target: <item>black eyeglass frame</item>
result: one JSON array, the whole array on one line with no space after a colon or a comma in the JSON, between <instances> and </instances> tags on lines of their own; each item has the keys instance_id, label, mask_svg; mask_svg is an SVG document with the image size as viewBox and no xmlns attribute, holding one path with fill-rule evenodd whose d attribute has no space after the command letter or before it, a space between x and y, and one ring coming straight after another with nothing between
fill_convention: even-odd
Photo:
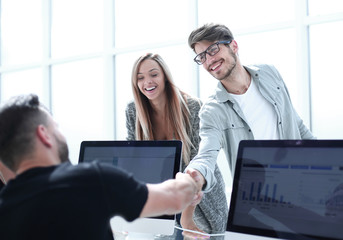
<instances>
[{"instance_id":1,"label":"black eyeglass frame","mask_svg":"<svg viewBox=\"0 0 343 240\"><path fill-rule=\"evenodd\" d=\"M216 54L220 51L219 44L229 44L231 43L233 39L232 40L226 41L219 41L215 43L210 45L206 50L202 52L197 55L196 56L193 60L199 65L202 65L206 60L206 54L211 55L209 56L214 56ZM213 54L208 51L212 46L217 45L218 51L217 51L214 53ZM202 61L197 60L197 58L201 56L202 55L204 55L204 60Z\"/></svg>"}]
</instances>

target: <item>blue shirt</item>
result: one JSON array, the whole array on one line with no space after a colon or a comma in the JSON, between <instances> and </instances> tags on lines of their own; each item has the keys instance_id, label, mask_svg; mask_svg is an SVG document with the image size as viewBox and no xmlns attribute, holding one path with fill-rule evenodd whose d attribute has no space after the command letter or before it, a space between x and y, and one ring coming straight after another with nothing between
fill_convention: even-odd
<instances>
[{"instance_id":1,"label":"blue shirt","mask_svg":"<svg viewBox=\"0 0 343 240\"><path fill-rule=\"evenodd\" d=\"M199 171L203 175L206 180L205 192L210 191L217 182L213 174L217 157L220 150L223 149L232 172L235 167L238 145L241 140L253 140L254 136L248 124L242 111L239 106L226 90L223 85L219 82L215 91L215 94L209 97L202 107L200 113L200 130L199 134L201 138L198 154L193 159L190 163L187 168L193 168ZM251 75L257 86L259 91L266 100L272 104L277 116L277 126L280 139L313 139L314 137L307 127L303 123L293 106L287 89L283 80L276 68L270 65L263 65L244 67Z\"/></svg>"}]
</instances>

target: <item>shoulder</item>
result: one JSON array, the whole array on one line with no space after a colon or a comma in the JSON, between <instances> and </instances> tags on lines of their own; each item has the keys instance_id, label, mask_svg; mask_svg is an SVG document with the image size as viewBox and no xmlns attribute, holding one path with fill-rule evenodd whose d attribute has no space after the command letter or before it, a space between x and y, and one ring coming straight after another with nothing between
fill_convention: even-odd
<instances>
[{"instance_id":1,"label":"shoulder","mask_svg":"<svg viewBox=\"0 0 343 240\"><path fill-rule=\"evenodd\" d=\"M246 70L248 70L251 75L254 76L261 76L259 77L267 76L280 77L280 73L279 72L275 66L271 64L254 64L256 65L251 65L245 66Z\"/></svg>"},{"instance_id":2,"label":"shoulder","mask_svg":"<svg viewBox=\"0 0 343 240\"><path fill-rule=\"evenodd\" d=\"M226 122L229 116L232 116L235 111L234 110L230 101L218 101L215 95L212 95L205 100L203 105L200 110L199 115L202 125L206 124L210 124L217 125Z\"/></svg>"},{"instance_id":3,"label":"shoulder","mask_svg":"<svg viewBox=\"0 0 343 240\"><path fill-rule=\"evenodd\" d=\"M126 115L129 117L134 117L136 114L136 109L134 101L130 101L127 105L125 111Z\"/></svg>"},{"instance_id":4,"label":"shoulder","mask_svg":"<svg viewBox=\"0 0 343 240\"><path fill-rule=\"evenodd\" d=\"M216 110L224 106L224 103L218 101L215 94L214 94L210 96L209 96L204 102L201 109L201 112L204 112Z\"/></svg>"},{"instance_id":5,"label":"shoulder","mask_svg":"<svg viewBox=\"0 0 343 240\"><path fill-rule=\"evenodd\" d=\"M108 179L126 179L131 177L130 174L123 171L119 168L117 168L110 163L93 161L91 162L86 162L80 163L76 165L68 164L62 164L56 168L56 173L63 178L69 179L71 178L75 180L79 179L79 180L83 179L88 181L87 182L91 181L95 182L95 181L103 178Z\"/></svg>"},{"instance_id":6,"label":"shoulder","mask_svg":"<svg viewBox=\"0 0 343 240\"><path fill-rule=\"evenodd\" d=\"M270 64L259 64L257 65L245 66L246 70L250 73L253 78L261 87L268 88L284 88L285 86L284 80L275 66Z\"/></svg>"},{"instance_id":7,"label":"shoulder","mask_svg":"<svg viewBox=\"0 0 343 240\"><path fill-rule=\"evenodd\" d=\"M199 112L200 109L202 105L202 101L198 98L190 96L186 96L187 106L190 112Z\"/></svg>"},{"instance_id":8,"label":"shoulder","mask_svg":"<svg viewBox=\"0 0 343 240\"><path fill-rule=\"evenodd\" d=\"M75 177L88 176L88 177L97 175L98 173L97 167L95 163L96 162L81 162L75 165L70 163L63 163L55 167L54 174L55 176L64 177Z\"/></svg>"},{"instance_id":9,"label":"shoulder","mask_svg":"<svg viewBox=\"0 0 343 240\"><path fill-rule=\"evenodd\" d=\"M135 103L132 99L127 105L126 108L127 113L129 111L130 112L131 111L135 111Z\"/></svg>"},{"instance_id":10,"label":"shoulder","mask_svg":"<svg viewBox=\"0 0 343 240\"><path fill-rule=\"evenodd\" d=\"M273 70L271 69L276 69L274 65L270 64L260 63L259 64L255 64L249 65L246 67L253 69L264 71Z\"/></svg>"}]
</instances>

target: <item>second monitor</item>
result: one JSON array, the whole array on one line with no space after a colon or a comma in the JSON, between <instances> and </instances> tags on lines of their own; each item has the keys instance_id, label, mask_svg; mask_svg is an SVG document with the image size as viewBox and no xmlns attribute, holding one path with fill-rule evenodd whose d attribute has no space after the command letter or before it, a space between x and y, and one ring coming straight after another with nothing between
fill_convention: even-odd
<instances>
[{"instance_id":1,"label":"second monitor","mask_svg":"<svg viewBox=\"0 0 343 240\"><path fill-rule=\"evenodd\" d=\"M176 173L180 171L180 167L182 146L182 142L177 140L169 140L167 141L83 141L80 148L79 163L84 162L98 161L110 163L117 167L121 168L133 174L136 179L148 183L159 183L169 179L175 178ZM157 234L172 235L174 231L175 221L175 215L164 215L159 217L138 219L132 222L128 222L120 217L114 217L111 221L111 225L114 230L119 231L135 232L151 234Z\"/></svg>"}]
</instances>

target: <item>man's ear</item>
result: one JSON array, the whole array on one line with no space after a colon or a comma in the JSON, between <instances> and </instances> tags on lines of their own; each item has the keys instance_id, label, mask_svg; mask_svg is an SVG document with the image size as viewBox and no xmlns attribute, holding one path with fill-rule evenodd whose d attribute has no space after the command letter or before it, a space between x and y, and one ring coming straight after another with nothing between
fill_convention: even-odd
<instances>
[{"instance_id":1,"label":"man's ear","mask_svg":"<svg viewBox=\"0 0 343 240\"><path fill-rule=\"evenodd\" d=\"M42 125L39 125L36 130L38 138L43 144L49 147L53 146L52 145L52 141L51 134L48 130L46 126Z\"/></svg>"},{"instance_id":2,"label":"man's ear","mask_svg":"<svg viewBox=\"0 0 343 240\"><path fill-rule=\"evenodd\" d=\"M237 53L238 51L238 45L236 41L234 40L232 40L231 47L234 53Z\"/></svg>"}]
</instances>

